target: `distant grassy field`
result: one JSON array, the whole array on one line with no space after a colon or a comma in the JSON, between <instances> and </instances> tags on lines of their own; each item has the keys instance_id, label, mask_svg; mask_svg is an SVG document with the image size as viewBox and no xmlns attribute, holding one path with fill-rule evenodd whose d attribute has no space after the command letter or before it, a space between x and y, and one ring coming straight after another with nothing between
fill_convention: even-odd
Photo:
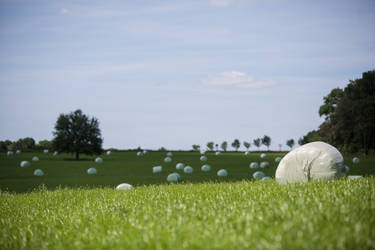
<instances>
[{"instance_id":1,"label":"distant grassy field","mask_svg":"<svg viewBox=\"0 0 375 250\"><path fill-rule=\"evenodd\" d=\"M245 180L252 180L252 174L257 170L249 169L250 162L256 162L267 161L271 164L269 169L257 169L264 172L268 176L274 177L275 172L277 165L274 161L275 157L286 155L277 153L267 153L268 157L264 160L260 158L260 153L253 153L249 156L245 156L243 152L230 152L217 156L212 153L207 153L208 160L207 164L211 164L212 170L207 173L201 171L201 166L206 163L199 161L200 154L197 152L173 152L173 159L172 163L164 163L166 152L150 152L144 156L140 157L136 157L136 152L114 152L112 156L102 155L105 163L99 164L94 162L95 157L82 155L83 160L79 161L74 161L72 155L62 154L55 156L51 154L35 153L22 153L19 155L8 156L4 153L0 153L0 189L5 190L19 192L29 192L43 183L49 189L53 189L59 186L64 187L114 187L120 183L126 182L136 186L143 185L166 183L166 178L169 173L174 172L179 172L184 183L197 183L211 181L222 181L229 182ZM369 175L375 175L375 157L361 158L361 162L355 165L351 162L352 156L348 156L345 160L346 164L351 167L350 174ZM193 174L184 174L183 171L178 171L174 168L179 161L194 168ZM152 174L152 166L163 165L163 172L159 174ZM216 173L221 168L228 170L228 177L218 177ZM38 168L42 169L46 175L42 177L33 176L33 171ZM20 168L20 162L26 159L32 163L30 168ZM87 168L94 167L98 170L98 174L94 175L87 175ZM31 159L35 155L39 157L41 161L35 162L31 162Z\"/></svg>"},{"instance_id":2,"label":"distant grassy field","mask_svg":"<svg viewBox=\"0 0 375 250\"><path fill-rule=\"evenodd\" d=\"M314 182L306 184L278 185L274 180L266 181L246 181L227 183L177 184L140 186L128 191L118 191L111 188L79 189L60 189L49 191L45 189L25 194L12 194L0 191L0 249L7 249L236 249L375 249L375 177L368 177L356 180L344 179L326 182Z\"/></svg>"}]
</instances>

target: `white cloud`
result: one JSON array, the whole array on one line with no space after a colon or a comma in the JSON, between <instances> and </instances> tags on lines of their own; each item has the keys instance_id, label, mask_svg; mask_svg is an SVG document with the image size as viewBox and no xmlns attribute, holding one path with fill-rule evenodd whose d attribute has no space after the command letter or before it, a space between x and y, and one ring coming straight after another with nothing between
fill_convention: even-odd
<instances>
[{"instance_id":1,"label":"white cloud","mask_svg":"<svg viewBox=\"0 0 375 250\"><path fill-rule=\"evenodd\" d=\"M267 80L258 80L251 76L252 75L248 75L245 73L236 71L232 71L230 72L223 72L216 75L210 76L201 80L202 83L210 85L232 86L240 88L256 88L268 86L275 84L271 81Z\"/></svg>"},{"instance_id":2,"label":"white cloud","mask_svg":"<svg viewBox=\"0 0 375 250\"><path fill-rule=\"evenodd\" d=\"M62 8L60 11L60 13L64 15L71 14L71 11L70 10L66 8Z\"/></svg>"}]
</instances>

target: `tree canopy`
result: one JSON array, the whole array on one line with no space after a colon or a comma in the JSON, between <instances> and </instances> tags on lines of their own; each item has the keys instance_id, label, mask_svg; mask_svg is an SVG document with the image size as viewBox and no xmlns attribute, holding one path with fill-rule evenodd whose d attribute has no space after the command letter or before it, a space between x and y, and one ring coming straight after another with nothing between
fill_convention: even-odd
<instances>
[{"instance_id":1,"label":"tree canopy","mask_svg":"<svg viewBox=\"0 0 375 250\"><path fill-rule=\"evenodd\" d=\"M54 137L53 142L53 148L60 152L75 153L76 160L79 160L79 154L82 153L90 155L102 153L102 144L103 140L101 137L101 132L99 128L99 124L98 120L94 117L90 118L86 115L80 110L77 110L68 114L60 114L55 125L55 129L53 133Z\"/></svg>"},{"instance_id":2,"label":"tree canopy","mask_svg":"<svg viewBox=\"0 0 375 250\"><path fill-rule=\"evenodd\" d=\"M271 143L271 138L269 136L265 135L264 136L261 140L262 144L266 146L269 151L269 147Z\"/></svg>"},{"instance_id":3,"label":"tree canopy","mask_svg":"<svg viewBox=\"0 0 375 250\"><path fill-rule=\"evenodd\" d=\"M324 103L319 109L319 115L324 117L325 121L321 124L318 130L312 131L298 141L304 143L319 140L327 142L346 152L354 153L361 152L368 154L375 149L375 70L362 73L362 78L354 80L350 80L349 84L344 89L334 88L324 99Z\"/></svg>"}]
</instances>

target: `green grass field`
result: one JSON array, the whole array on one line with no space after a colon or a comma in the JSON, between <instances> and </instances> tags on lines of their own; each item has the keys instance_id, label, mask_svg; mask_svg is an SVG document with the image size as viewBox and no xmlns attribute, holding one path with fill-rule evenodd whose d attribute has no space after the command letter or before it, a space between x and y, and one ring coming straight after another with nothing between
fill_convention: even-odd
<instances>
[{"instance_id":1,"label":"green grass field","mask_svg":"<svg viewBox=\"0 0 375 250\"><path fill-rule=\"evenodd\" d=\"M249 163L253 161L261 162L258 152L246 157L243 153L225 153L219 157L208 153L208 163L213 167L210 173L204 173L199 168L204 164L199 161L200 154L189 152L174 152L173 162L169 164L162 163L166 153L152 152L143 157L137 157L135 152L116 152L111 156L103 156L104 164L95 164L92 156L78 162L71 160L71 155L61 155L55 157L41 153L24 153L12 156L0 155L0 249L375 249L375 179L374 175L375 157L361 158L361 163L355 165L351 163L352 156L346 157L346 164L351 167L350 174L368 176L357 180L342 179L326 182L314 182L306 184L279 185L274 181L253 181L251 176L256 170L249 169ZM191 176L179 171L184 182L176 184L166 184L166 175L176 171L175 166L178 161L193 166L194 172ZM267 159L271 164L270 169L260 169L273 178L277 166L273 159L280 154L269 153ZM21 160L30 160L35 154L41 159L28 168L20 168ZM125 181L135 186L133 190L121 191L113 189L116 185ZM220 178L215 173L222 168L228 169L229 177ZM152 166L163 165L164 173L152 174ZM43 177L33 176L33 171L39 167L46 173ZM88 167L97 167L98 175L87 175Z\"/></svg>"},{"instance_id":2,"label":"green grass field","mask_svg":"<svg viewBox=\"0 0 375 250\"><path fill-rule=\"evenodd\" d=\"M199 160L200 154L196 152L173 152L173 159L172 163L163 163L166 152L150 152L144 156L140 157L136 157L136 152L115 152L110 156L102 155L104 163L98 164L94 162L95 157L82 156L83 160L77 161L73 161L74 155L62 154L56 157L51 154L35 153L23 153L19 155L8 156L4 153L0 154L0 189L12 192L29 192L43 183L49 190L59 186L64 187L114 187L120 183L126 182L136 186L143 185L166 183L166 178L169 173L174 172L179 172L182 178L183 182L192 183L197 183L211 181L224 181L229 182L245 180L252 180L252 175L256 170L248 168L251 161L259 162L263 161L260 157L260 153L253 153L249 156L245 156L244 153L240 153L230 152L217 156L212 153L207 153L208 161L206 162L212 166L211 172L202 172L200 168L204 163ZM361 163L356 165L351 163L352 155L345 158L346 164L351 167L350 174L359 175L375 175L375 157L361 158ZM275 156L282 156L285 154L272 153L268 153L266 161L270 162L270 168L266 169L257 169L264 172L268 176L274 177L275 172L277 165L274 161ZM193 167L195 172L192 175L184 174L183 171L176 171L175 165L179 162L184 163ZM159 174L152 174L152 166L163 165L163 172ZM217 177L217 171L223 168L228 171L228 177ZM30 168L20 168L20 162L26 159L32 163ZM43 170L45 174L42 178L33 175L33 171L38 168ZM87 175L87 168L94 167L98 170L98 174L94 175ZM37 162L31 162L31 158L35 155L41 160Z\"/></svg>"}]
</instances>

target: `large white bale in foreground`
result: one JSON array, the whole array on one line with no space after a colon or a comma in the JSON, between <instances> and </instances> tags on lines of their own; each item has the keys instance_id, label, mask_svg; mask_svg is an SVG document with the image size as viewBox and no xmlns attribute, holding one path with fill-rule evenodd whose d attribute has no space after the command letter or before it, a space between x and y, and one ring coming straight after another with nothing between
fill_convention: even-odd
<instances>
[{"instance_id":1,"label":"large white bale in foreground","mask_svg":"<svg viewBox=\"0 0 375 250\"><path fill-rule=\"evenodd\" d=\"M306 144L290 152L285 156L283 158L279 164L275 175L276 181L281 184L300 182L308 182L314 180L320 180L318 179L329 180L335 178L341 177L345 171L344 159L340 152L334 147L326 143L318 141Z\"/></svg>"},{"instance_id":2,"label":"large white bale in foreground","mask_svg":"<svg viewBox=\"0 0 375 250\"><path fill-rule=\"evenodd\" d=\"M126 183L123 183L119 184L116 188L116 190L129 190L133 188L132 185Z\"/></svg>"}]
</instances>

